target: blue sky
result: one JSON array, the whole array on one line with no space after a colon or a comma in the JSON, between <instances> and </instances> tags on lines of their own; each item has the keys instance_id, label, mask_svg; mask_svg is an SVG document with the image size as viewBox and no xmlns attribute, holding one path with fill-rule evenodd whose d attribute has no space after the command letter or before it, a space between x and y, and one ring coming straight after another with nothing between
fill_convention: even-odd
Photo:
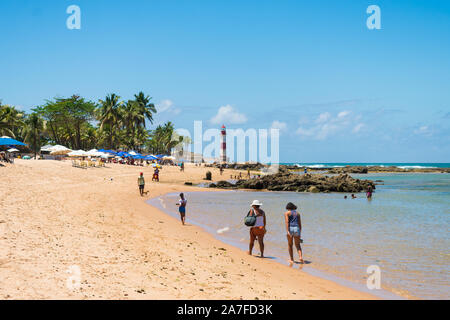
<instances>
[{"instance_id":1,"label":"blue sky","mask_svg":"<svg viewBox=\"0 0 450 320\"><path fill-rule=\"evenodd\" d=\"M169 1L133 0L127 1L81 0L75 1L1 0L0 5L0 99L6 104L16 105L26 110L56 96L68 96L76 93L95 101L114 91L126 100L141 90L152 96L161 111L156 117L157 123L172 120L178 128L192 129L194 120L204 120L204 127L217 127L223 122L230 128L281 128L280 157L281 162L450 162L450 1L358 1L253 1L215 0ZM67 30L66 25L66 8L73 3L81 8L81 30ZM366 26L366 8L373 3L381 8L381 30L369 30Z\"/></svg>"}]
</instances>

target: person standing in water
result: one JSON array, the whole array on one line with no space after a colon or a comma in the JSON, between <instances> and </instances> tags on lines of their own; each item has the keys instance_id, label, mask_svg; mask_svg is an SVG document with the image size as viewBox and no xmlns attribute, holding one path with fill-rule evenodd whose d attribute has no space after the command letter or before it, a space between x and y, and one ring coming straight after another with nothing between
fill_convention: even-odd
<instances>
[{"instance_id":1,"label":"person standing in water","mask_svg":"<svg viewBox=\"0 0 450 320\"><path fill-rule=\"evenodd\" d=\"M292 263L294 262L293 253L293 245L294 241L299 256L300 262L302 264L304 263L302 254L301 243L301 232L302 228L300 214L296 211L297 207L293 203L289 202L286 207L285 218L285 222L287 233L288 247L290 258L290 262Z\"/></svg>"},{"instance_id":2,"label":"person standing in water","mask_svg":"<svg viewBox=\"0 0 450 320\"><path fill-rule=\"evenodd\" d=\"M367 198L367 199L371 199L372 197L372 195L373 191L371 186L369 186L366 194Z\"/></svg>"},{"instance_id":3,"label":"person standing in water","mask_svg":"<svg viewBox=\"0 0 450 320\"><path fill-rule=\"evenodd\" d=\"M142 172L141 172L139 177L138 178L138 183L140 195L143 196L144 194L145 180Z\"/></svg>"},{"instance_id":4,"label":"person standing in water","mask_svg":"<svg viewBox=\"0 0 450 320\"><path fill-rule=\"evenodd\" d=\"M264 244L263 240L266 232L266 216L264 211L259 207L263 204L259 201L255 199L251 205L252 207L247 215L253 216L251 215L256 215L256 222L254 226L250 228L250 237L249 250L248 254L252 256L252 251L254 246L254 242L257 238L259 245L261 254L261 258L264 258Z\"/></svg>"},{"instance_id":5,"label":"person standing in water","mask_svg":"<svg viewBox=\"0 0 450 320\"><path fill-rule=\"evenodd\" d=\"M183 193L180 193L180 198L179 202L175 205L179 206L179 211L182 224L185 225L185 221L186 209L187 200L185 198Z\"/></svg>"}]
</instances>

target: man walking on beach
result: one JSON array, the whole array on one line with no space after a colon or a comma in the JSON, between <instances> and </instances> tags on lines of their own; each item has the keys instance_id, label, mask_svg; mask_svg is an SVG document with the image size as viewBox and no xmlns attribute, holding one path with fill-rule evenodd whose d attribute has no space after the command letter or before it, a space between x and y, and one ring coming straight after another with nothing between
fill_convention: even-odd
<instances>
[{"instance_id":1,"label":"man walking on beach","mask_svg":"<svg viewBox=\"0 0 450 320\"><path fill-rule=\"evenodd\" d=\"M140 195L143 196L144 194L145 180L142 172L141 172L139 177L138 178L138 183Z\"/></svg>"}]
</instances>

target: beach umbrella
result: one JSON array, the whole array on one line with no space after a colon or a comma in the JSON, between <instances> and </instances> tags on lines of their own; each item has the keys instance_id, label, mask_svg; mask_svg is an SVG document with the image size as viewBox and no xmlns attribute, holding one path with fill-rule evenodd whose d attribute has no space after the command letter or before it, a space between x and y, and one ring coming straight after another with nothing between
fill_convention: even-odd
<instances>
[{"instance_id":1,"label":"beach umbrella","mask_svg":"<svg viewBox=\"0 0 450 320\"><path fill-rule=\"evenodd\" d=\"M105 159L107 158L111 158L115 157L114 155L106 153L102 153L102 155L100 155L100 157Z\"/></svg>"},{"instance_id":2,"label":"beach umbrella","mask_svg":"<svg viewBox=\"0 0 450 320\"><path fill-rule=\"evenodd\" d=\"M152 155L149 155L145 157L145 160L157 160L157 158L156 157Z\"/></svg>"},{"instance_id":3,"label":"beach umbrella","mask_svg":"<svg viewBox=\"0 0 450 320\"><path fill-rule=\"evenodd\" d=\"M6 151L10 153L16 152L19 152L19 150L14 148L10 149Z\"/></svg>"},{"instance_id":4,"label":"beach umbrella","mask_svg":"<svg viewBox=\"0 0 450 320\"><path fill-rule=\"evenodd\" d=\"M54 155L66 155L72 151L69 149L67 150L59 150L53 151L49 154Z\"/></svg>"},{"instance_id":5,"label":"beach umbrella","mask_svg":"<svg viewBox=\"0 0 450 320\"><path fill-rule=\"evenodd\" d=\"M86 156L96 157L100 157L104 155L105 155L105 153L97 151L96 149L93 149L91 150L87 152L86 151Z\"/></svg>"},{"instance_id":6,"label":"beach umbrella","mask_svg":"<svg viewBox=\"0 0 450 320\"><path fill-rule=\"evenodd\" d=\"M88 156L87 152L86 152L82 150L78 150L76 151L72 151L66 154L70 157L83 157Z\"/></svg>"},{"instance_id":7,"label":"beach umbrella","mask_svg":"<svg viewBox=\"0 0 450 320\"><path fill-rule=\"evenodd\" d=\"M0 138L0 147L1 145L12 146L24 146L26 145L22 142L16 140L5 136Z\"/></svg>"},{"instance_id":8,"label":"beach umbrella","mask_svg":"<svg viewBox=\"0 0 450 320\"><path fill-rule=\"evenodd\" d=\"M44 152L48 152L52 151L51 148L55 146L52 145L46 145L42 147L41 148L40 150Z\"/></svg>"},{"instance_id":9,"label":"beach umbrella","mask_svg":"<svg viewBox=\"0 0 450 320\"><path fill-rule=\"evenodd\" d=\"M49 148L49 150L51 155L65 155L71 152L72 150L60 145L56 145Z\"/></svg>"}]
</instances>

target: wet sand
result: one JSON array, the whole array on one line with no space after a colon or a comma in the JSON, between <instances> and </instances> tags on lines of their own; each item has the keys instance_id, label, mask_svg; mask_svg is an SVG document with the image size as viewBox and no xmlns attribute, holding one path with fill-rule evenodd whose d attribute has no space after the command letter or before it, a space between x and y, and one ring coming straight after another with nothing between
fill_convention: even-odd
<instances>
[{"instance_id":1,"label":"wet sand","mask_svg":"<svg viewBox=\"0 0 450 320\"><path fill-rule=\"evenodd\" d=\"M109 164L107 168L93 168L86 170L71 167L71 161L34 161L16 160L16 164L0 167L1 184L0 189L0 299L366 299L376 299L376 297L280 264L275 261L248 256L244 251L223 243L198 227L189 224L183 227L179 221L144 202L149 199L166 193L200 191L204 189L183 185L187 181L195 183L201 182L207 170L212 171L214 180L221 180L218 169L198 167L187 165L184 174L175 167L163 167L160 183L151 183L152 168L147 168ZM80 270L80 286L73 288L67 286L67 280L72 276L68 271L74 266ZM138 172L144 172L147 184L145 197L139 197L137 182ZM222 178L226 179L235 172L226 169Z\"/></svg>"}]
</instances>

